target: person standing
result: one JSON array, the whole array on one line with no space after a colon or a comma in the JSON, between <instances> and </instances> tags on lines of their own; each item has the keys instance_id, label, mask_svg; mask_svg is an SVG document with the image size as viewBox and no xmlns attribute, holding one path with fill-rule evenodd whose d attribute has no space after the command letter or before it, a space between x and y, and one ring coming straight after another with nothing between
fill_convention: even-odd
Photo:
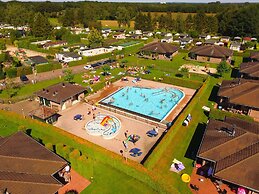
<instances>
[{"instance_id":1,"label":"person standing","mask_svg":"<svg viewBox=\"0 0 259 194\"><path fill-rule=\"evenodd\" d=\"M128 130L126 130L124 134L127 139L128 137Z\"/></svg>"}]
</instances>

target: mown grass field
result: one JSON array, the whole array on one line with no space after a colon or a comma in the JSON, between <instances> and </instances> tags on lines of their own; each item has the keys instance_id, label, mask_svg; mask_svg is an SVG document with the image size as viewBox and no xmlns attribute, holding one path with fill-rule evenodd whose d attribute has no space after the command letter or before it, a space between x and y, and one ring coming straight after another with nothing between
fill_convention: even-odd
<instances>
[{"instance_id":1,"label":"mown grass field","mask_svg":"<svg viewBox=\"0 0 259 194\"><path fill-rule=\"evenodd\" d=\"M187 19L185 18L190 14L193 16L197 14L195 13L191 13L175 12L171 12L172 18L174 19L178 18L176 17L179 16L183 19ZM158 17L162 15L162 14L165 15L169 12L150 12L152 18ZM206 15L208 16L212 15L216 15L212 13L207 13ZM149 12L142 12L146 14Z\"/></svg>"},{"instance_id":2,"label":"mown grass field","mask_svg":"<svg viewBox=\"0 0 259 194\"><path fill-rule=\"evenodd\" d=\"M104 28L108 27L112 29L116 29L119 28L118 22L115 20L100 20L102 27ZM134 29L134 21L130 21L130 28L127 27L127 29ZM122 28L124 28L123 26Z\"/></svg>"},{"instance_id":3,"label":"mown grass field","mask_svg":"<svg viewBox=\"0 0 259 194\"><path fill-rule=\"evenodd\" d=\"M52 26L62 26L62 25L58 20L58 18L48 18L49 21Z\"/></svg>"}]
</instances>

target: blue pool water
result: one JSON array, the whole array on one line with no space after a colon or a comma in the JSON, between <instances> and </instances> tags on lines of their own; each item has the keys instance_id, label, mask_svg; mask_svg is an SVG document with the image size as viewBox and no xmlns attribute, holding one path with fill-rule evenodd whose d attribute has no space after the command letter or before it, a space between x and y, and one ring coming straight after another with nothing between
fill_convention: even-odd
<instances>
[{"instance_id":1,"label":"blue pool water","mask_svg":"<svg viewBox=\"0 0 259 194\"><path fill-rule=\"evenodd\" d=\"M177 89L171 88L152 88L130 87L124 87L101 101L102 103L107 104L136 113L153 118L161 121L178 103L184 96L183 92Z\"/></svg>"}]
</instances>

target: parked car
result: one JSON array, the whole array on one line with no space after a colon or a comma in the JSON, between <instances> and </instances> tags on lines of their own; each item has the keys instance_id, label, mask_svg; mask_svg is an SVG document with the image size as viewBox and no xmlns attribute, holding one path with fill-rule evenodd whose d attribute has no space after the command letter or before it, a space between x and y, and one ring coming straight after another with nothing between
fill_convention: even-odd
<instances>
[{"instance_id":1,"label":"parked car","mask_svg":"<svg viewBox=\"0 0 259 194\"><path fill-rule=\"evenodd\" d=\"M84 66L85 71L86 70L90 70L94 68L90 65L88 65Z\"/></svg>"},{"instance_id":2,"label":"parked car","mask_svg":"<svg viewBox=\"0 0 259 194\"><path fill-rule=\"evenodd\" d=\"M27 76L25 75L21 75L20 78L21 81L24 82L28 82L29 80Z\"/></svg>"}]
</instances>

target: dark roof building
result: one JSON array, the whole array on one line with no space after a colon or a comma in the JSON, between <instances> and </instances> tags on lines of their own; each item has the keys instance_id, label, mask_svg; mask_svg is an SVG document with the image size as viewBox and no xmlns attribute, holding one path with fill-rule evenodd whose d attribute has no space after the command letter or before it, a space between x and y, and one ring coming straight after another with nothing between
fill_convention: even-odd
<instances>
[{"instance_id":1,"label":"dark roof building","mask_svg":"<svg viewBox=\"0 0 259 194\"><path fill-rule=\"evenodd\" d=\"M245 107L248 109L252 109L257 110L259 109L259 102L258 98L259 94L259 80L236 79L235 79L233 80L224 80L221 85L218 92L218 96L221 98L220 103L228 107L236 106Z\"/></svg>"},{"instance_id":2,"label":"dark roof building","mask_svg":"<svg viewBox=\"0 0 259 194\"><path fill-rule=\"evenodd\" d=\"M33 56L28 58L30 63L33 65L47 64L48 62L48 60L41 56Z\"/></svg>"},{"instance_id":3,"label":"dark roof building","mask_svg":"<svg viewBox=\"0 0 259 194\"><path fill-rule=\"evenodd\" d=\"M250 55L251 60L254 61L259 61L259 51L254 51L256 52L251 52Z\"/></svg>"},{"instance_id":4,"label":"dark roof building","mask_svg":"<svg viewBox=\"0 0 259 194\"><path fill-rule=\"evenodd\" d=\"M242 77L250 79L259 79L259 61L257 62L252 62L242 63L240 64L240 68L239 72L240 72Z\"/></svg>"},{"instance_id":5,"label":"dark roof building","mask_svg":"<svg viewBox=\"0 0 259 194\"><path fill-rule=\"evenodd\" d=\"M199 150L197 154L197 158L201 159L210 165L213 169L212 176L218 179L223 180L236 185L250 189L248 190L259 192L259 170L258 166L259 154L259 124L255 122L248 122L240 119L227 117L224 121L213 120L211 119L208 124L202 139Z\"/></svg>"},{"instance_id":6,"label":"dark roof building","mask_svg":"<svg viewBox=\"0 0 259 194\"><path fill-rule=\"evenodd\" d=\"M57 111L45 106L41 106L41 107L30 112L31 117L33 118L41 121L44 122L51 124L57 121L59 114L58 116Z\"/></svg>"},{"instance_id":7,"label":"dark roof building","mask_svg":"<svg viewBox=\"0 0 259 194\"><path fill-rule=\"evenodd\" d=\"M40 193L45 194L50 193L56 193L63 185L53 175L57 173L67 165L66 161L46 148L24 133L22 132L18 132L10 136L0 139L0 159L1 163L0 168L0 188L6 190L10 193L16 194Z\"/></svg>"},{"instance_id":8,"label":"dark roof building","mask_svg":"<svg viewBox=\"0 0 259 194\"><path fill-rule=\"evenodd\" d=\"M173 46L172 44L161 42L154 42L156 43L151 43L144 46L141 50L142 51L146 51L154 53L165 54L170 53L172 54L178 51L179 48L177 46Z\"/></svg>"},{"instance_id":9,"label":"dark roof building","mask_svg":"<svg viewBox=\"0 0 259 194\"><path fill-rule=\"evenodd\" d=\"M218 63L224 60L230 62L231 58L231 57L233 54L233 50L220 46L216 45L207 45L203 46L195 47L190 51L189 55L190 57L199 61L208 62Z\"/></svg>"},{"instance_id":10,"label":"dark roof building","mask_svg":"<svg viewBox=\"0 0 259 194\"><path fill-rule=\"evenodd\" d=\"M54 85L53 85L46 88L38 92L36 92L36 94L39 98L40 104L45 105L43 106L48 106L55 109L56 110L63 110L72 105L82 100L87 89L79 85L76 85L68 83L59 83Z\"/></svg>"}]
</instances>

